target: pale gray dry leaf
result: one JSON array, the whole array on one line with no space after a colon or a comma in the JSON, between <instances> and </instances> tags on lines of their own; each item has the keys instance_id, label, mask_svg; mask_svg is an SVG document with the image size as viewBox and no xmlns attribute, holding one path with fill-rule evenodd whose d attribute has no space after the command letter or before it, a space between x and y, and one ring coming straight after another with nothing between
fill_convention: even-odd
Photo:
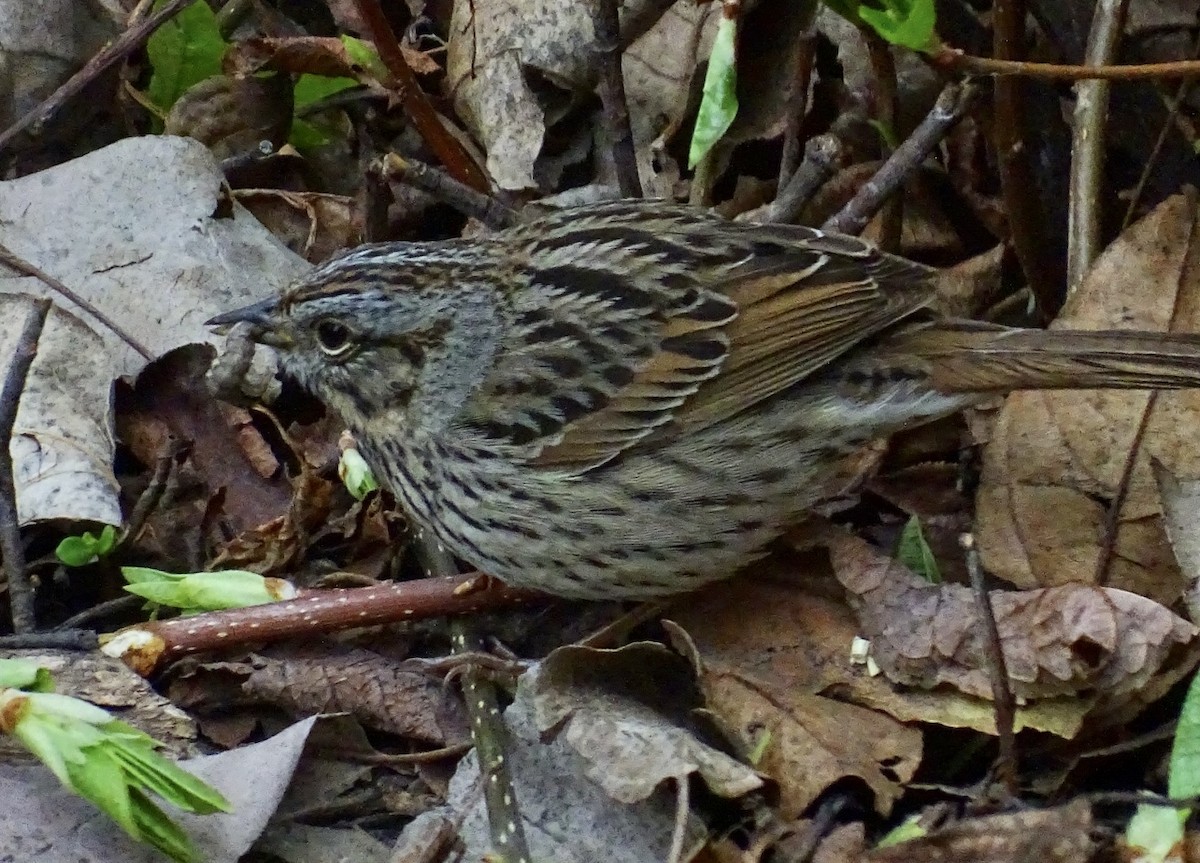
<instances>
[{"instance_id":1,"label":"pale gray dry leaf","mask_svg":"<svg viewBox=\"0 0 1200 863\"><path fill-rule=\"evenodd\" d=\"M1137 693L1160 669L1175 649L1191 643L1200 630L1152 600L1118 589L1073 584L1025 591L991 591L991 600L1014 695L1036 698L1095 690L1111 698ZM931 585L856 537L843 533L831 538L829 547L835 571L858 611L864 637L871 639L872 656L892 681L927 689L945 683L983 699L991 696L982 631L971 589L955 584Z\"/></svg>"},{"instance_id":2,"label":"pale gray dry leaf","mask_svg":"<svg viewBox=\"0 0 1200 863\"><path fill-rule=\"evenodd\" d=\"M0 850L14 860L37 860L41 863L77 863L81 860L119 860L134 863L162 863L161 853L128 837L116 824L85 800L64 789L50 771L40 764L0 764L0 796L6 803L0 810ZM232 812L203 816L179 812L167 804L163 806L190 836L205 863L235 863L262 833L287 788L315 719L311 718L295 724L266 741L219 754L180 762L181 766L213 786L231 802Z\"/></svg>"},{"instance_id":3,"label":"pale gray dry leaf","mask_svg":"<svg viewBox=\"0 0 1200 863\"><path fill-rule=\"evenodd\" d=\"M596 84L595 39L589 4L538 0L456 0L451 24L447 56L448 90L453 93L458 114L487 152L487 171L501 189L521 189L538 187L544 135L576 98L592 92ZM715 21L720 11L695 4L676 4L625 53L623 60L635 147L641 154L667 126L679 121L687 103L697 62L706 57L711 34L702 40L703 21ZM646 0L635 0L622 7L623 18L638 14ZM650 170L648 159L638 158L643 174Z\"/></svg>"},{"instance_id":4,"label":"pale gray dry leaf","mask_svg":"<svg viewBox=\"0 0 1200 863\"><path fill-rule=\"evenodd\" d=\"M590 766L561 737L544 743L534 722L529 685L523 676L514 702L504 713L510 744L504 758L514 781L516 797L532 859L560 863L590 863L618 859L623 863L661 863L667 857L674 825L674 794L664 786L648 798L632 804L617 802L585 775ZM463 758L451 783L445 808L416 819L404 832L398 846L405 854L402 860L440 859L422 856L427 848L445 845L444 820L459 824L463 860L483 860L492 849L475 751ZM683 860L690 860L702 844L704 831L697 819L689 815Z\"/></svg>"},{"instance_id":5,"label":"pale gray dry leaf","mask_svg":"<svg viewBox=\"0 0 1200 863\"><path fill-rule=\"evenodd\" d=\"M0 128L4 128L38 104L116 34L113 22L97 15L96 4L65 0L42 0L38 3L29 3L24 0L0 0L0 83Z\"/></svg>"},{"instance_id":6,"label":"pale gray dry leaf","mask_svg":"<svg viewBox=\"0 0 1200 863\"><path fill-rule=\"evenodd\" d=\"M540 732L561 727L560 737L591 764L586 774L620 802L631 803L647 797L665 780L697 773L714 793L726 797L738 797L763 785L755 771L700 738L715 739L715 730L699 721L695 712L703 706L692 669L679 655L657 643L638 642L613 651L573 646L558 648L524 678Z\"/></svg>"},{"instance_id":7,"label":"pale gray dry leaf","mask_svg":"<svg viewBox=\"0 0 1200 863\"><path fill-rule=\"evenodd\" d=\"M1194 479L1183 480L1175 476L1159 461L1152 459L1152 467L1163 508L1166 531L1177 562L1183 574L1185 586L1183 598L1189 617L1194 623L1200 621L1200 480Z\"/></svg>"},{"instance_id":8,"label":"pale gray dry leaf","mask_svg":"<svg viewBox=\"0 0 1200 863\"><path fill-rule=\"evenodd\" d=\"M110 524L121 524L118 483L110 468L114 448L110 393L113 372L107 364L89 360L105 353L102 337L75 316L57 307L51 309L21 396L10 443L20 523L27 523L61 516ZM32 296L0 293L0 357L13 357L20 334L34 307Z\"/></svg>"},{"instance_id":9,"label":"pale gray dry leaf","mask_svg":"<svg viewBox=\"0 0 1200 863\"><path fill-rule=\"evenodd\" d=\"M214 314L270 294L308 268L236 203L227 217L216 217L224 177L206 149L191 140L158 136L124 140L65 164L0 184L0 245L74 290L155 357L183 344L217 339L202 323ZM136 374L148 360L89 311L51 290L39 279L0 267L0 293L50 296L61 309L50 316L22 401L13 448L18 480L18 505L22 522L54 518L119 523L109 414L110 388L114 377Z\"/></svg>"}]
</instances>

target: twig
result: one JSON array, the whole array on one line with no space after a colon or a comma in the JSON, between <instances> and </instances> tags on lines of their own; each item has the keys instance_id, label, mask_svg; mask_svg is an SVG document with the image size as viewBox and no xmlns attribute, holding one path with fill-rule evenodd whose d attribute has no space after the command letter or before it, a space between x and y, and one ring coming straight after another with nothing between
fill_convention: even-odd
<instances>
[{"instance_id":1,"label":"twig","mask_svg":"<svg viewBox=\"0 0 1200 863\"><path fill-rule=\"evenodd\" d=\"M495 685L477 670L469 668L461 674L461 684L479 766L491 835L500 863L530 863L531 858L506 753L510 750L508 732L501 715ZM472 626L461 617L452 622L453 647L456 653L483 650L482 640L472 631Z\"/></svg>"},{"instance_id":2,"label":"twig","mask_svg":"<svg viewBox=\"0 0 1200 863\"><path fill-rule=\"evenodd\" d=\"M690 783L688 775L683 774L675 776L676 790L676 805L670 850L667 859L667 863L679 863L683 860L684 845L690 807Z\"/></svg>"},{"instance_id":3,"label":"twig","mask_svg":"<svg viewBox=\"0 0 1200 863\"><path fill-rule=\"evenodd\" d=\"M928 156L947 133L965 114L976 92L970 84L951 83L945 87L931 110L907 139L901 143L876 173L841 210L822 225L822 230L852 234L859 233L882 204L902 183L907 175Z\"/></svg>"},{"instance_id":4,"label":"twig","mask_svg":"<svg viewBox=\"0 0 1200 863\"><path fill-rule=\"evenodd\" d=\"M1008 60L967 55L963 51L944 45L926 57L932 64L949 72L995 76L1020 76L1062 81L1101 80L1134 81L1152 79L1200 78L1200 60L1175 61L1161 63L1095 66L1074 65Z\"/></svg>"},{"instance_id":5,"label":"twig","mask_svg":"<svg viewBox=\"0 0 1200 863\"><path fill-rule=\"evenodd\" d=\"M472 576L453 576L387 584L363 588L302 591L298 598L265 605L141 623L119 630L102 648L106 654L120 658L140 674L148 675L168 663L193 653L297 637L308 637L352 628L463 614L530 603L542 598L542 594L501 586L472 590Z\"/></svg>"},{"instance_id":6,"label":"twig","mask_svg":"<svg viewBox=\"0 0 1200 863\"><path fill-rule=\"evenodd\" d=\"M999 78L994 83L994 99L991 136L998 160L1002 199L1006 210L1010 239L1033 296L1037 316L1044 322L1053 316L1059 305L1062 274L1044 240L1047 235L1046 217L1035 194L1036 186L1031 160L1024 107L1028 83L1012 78ZM994 9L993 51L1001 58L1023 58L1025 50L1026 0L998 0Z\"/></svg>"},{"instance_id":7,"label":"twig","mask_svg":"<svg viewBox=\"0 0 1200 863\"><path fill-rule=\"evenodd\" d=\"M405 111L422 139L454 178L478 191L485 191L488 187L487 179L462 146L443 126L439 117L420 87L415 75L404 56L378 0L355 0L355 4L368 27L381 59L394 80L383 82L391 89L397 90Z\"/></svg>"},{"instance_id":8,"label":"twig","mask_svg":"<svg viewBox=\"0 0 1200 863\"><path fill-rule=\"evenodd\" d=\"M1150 153L1147 157L1141 173L1129 196L1128 204L1119 231L1123 232L1132 222L1140 204L1142 196L1173 126L1173 121L1180 116L1180 111L1195 84L1192 79L1179 81L1174 97L1166 100L1168 112ZM1193 42L1192 54L1200 53L1200 30L1198 30Z\"/></svg>"},{"instance_id":9,"label":"twig","mask_svg":"<svg viewBox=\"0 0 1200 863\"><path fill-rule=\"evenodd\" d=\"M782 154L777 188L781 191L785 188L799 165L804 148L802 138L803 123L807 112L808 96L815 53L816 39L815 31L811 27L802 32L796 43L792 57L793 69L792 91L786 109Z\"/></svg>"},{"instance_id":10,"label":"twig","mask_svg":"<svg viewBox=\"0 0 1200 863\"><path fill-rule=\"evenodd\" d=\"M517 212L495 198L477 191L434 168L419 161L388 152L379 162L380 171L386 178L400 181L426 192L438 200L450 205L463 214L477 219L489 227L500 229L514 224L517 220Z\"/></svg>"},{"instance_id":11,"label":"twig","mask_svg":"<svg viewBox=\"0 0 1200 863\"><path fill-rule=\"evenodd\" d=\"M30 298L31 306L9 361L9 368L0 393L0 551L3 555L3 566L8 585L14 634L32 633L36 628L35 598L33 586L27 579L24 553L20 539L14 470L11 452L11 440L21 398L29 371L37 352L37 346L52 304L49 298Z\"/></svg>"},{"instance_id":12,"label":"twig","mask_svg":"<svg viewBox=\"0 0 1200 863\"><path fill-rule=\"evenodd\" d=\"M791 175L789 182L779 192L767 211L767 222L794 223L811 198L837 170L844 158L844 149L840 139L833 135L825 134L813 138L806 144L804 161Z\"/></svg>"},{"instance_id":13,"label":"twig","mask_svg":"<svg viewBox=\"0 0 1200 863\"><path fill-rule=\"evenodd\" d=\"M1067 296L1078 288L1100 251L1101 203L1105 150L1107 139L1105 133L1111 83L1105 80L1090 80L1075 83L1076 98L1072 126L1072 156L1068 205ZM1128 0L1099 0L1095 6L1084 59L1088 65L1104 66L1115 56L1126 18Z\"/></svg>"},{"instance_id":14,"label":"twig","mask_svg":"<svg viewBox=\"0 0 1200 863\"><path fill-rule=\"evenodd\" d=\"M59 280L18 256L0 243L0 262L21 274L39 279L50 288L84 310L147 360L155 360L155 355L131 335L123 330L119 324Z\"/></svg>"},{"instance_id":15,"label":"twig","mask_svg":"<svg viewBox=\"0 0 1200 863\"><path fill-rule=\"evenodd\" d=\"M132 613L143 606L147 600L130 594L101 602L70 617L53 627L53 631L89 628L88 625L95 621L120 614ZM93 631L96 627L90 627Z\"/></svg>"},{"instance_id":16,"label":"twig","mask_svg":"<svg viewBox=\"0 0 1200 863\"><path fill-rule=\"evenodd\" d=\"M169 0L158 12L126 29L119 37L92 57L83 67L38 105L30 110L0 134L0 152L4 149L16 135L31 127L34 134L71 98L77 94L109 68L142 45L154 31L194 0Z\"/></svg>"},{"instance_id":17,"label":"twig","mask_svg":"<svg viewBox=\"0 0 1200 863\"><path fill-rule=\"evenodd\" d=\"M94 630L68 629L4 636L0 636L0 650L67 650L94 651L98 645L98 639Z\"/></svg>"},{"instance_id":18,"label":"twig","mask_svg":"<svg viewBox=\"0 0 1200 863\"><path fill-rule=\"evenodd\" d=\"M360 750L344 749L326 746L320 748L321 754L357 763L380 765L403 765L428 763L462 756L471 750L471 745L465 743L449 745L435 749L409 753L391 753L373 752L367 753Z\"/></svg>"},{"instance_id":19,"label":"twig","mask_svg":"<svg viewBox=\"0 0 1200 863\"><path fill-rule=\"evenodd\" d=\"M1011 796L1016 796L1018 776L1014 732L1016 703L1012 692L1004 654L990 596L985 583L974 536L968 532L959 538L965 552L968 571L976 603L977 614L983 627L983 640L993 698L993 708L998 740L997 775Z\"/></svg>"},{"instance_id":20,"label":"twig","mask_svg":"<svg viewBox=\"0 0 1200 863\"><path fill-rule=\"evenodd\" d=\"M530 855L506 754L511 750L508 731L501 714L495 684L476 668L467 663L460 676L460 680L483 785L484 797L492 840L500 863L530 863ZM456 567L449 553L426 532L420 532L417 537L417 552L419 561L431 575L446 577L455 572ZM455 654L464 655L481 652L485 649L482 639L467 620L458 618L451 622L452 647Z\"/></svg>"},{"instance_id":21,"label":"twig","mask_svg":"<svg viewBox=\"0 0 1200 863\"><path fill-rule=\"evenodd\" d=\"M168 445L168 452L157 459L154 472L147 486L141 494L130 515L120 539L120 543L136 541L151 514L157 506L165 490L173 467L179 454L188 447L183 441L175 441Z\"/></svg>"},{"instance_id":22,"label":"twig","mask_svg":"<svg viewBox=\"0 0 1200 863\"><path fill-rule=\"evenodd\" d=\"M622 67L623 50L619 38L618 0L592 0L594 13L595 47L599 70L599 94L601 99L606 130L609 138L614 166L619 187L624 197L639 198L643 195L639 177Z\"/></svg>"}]
</instances>

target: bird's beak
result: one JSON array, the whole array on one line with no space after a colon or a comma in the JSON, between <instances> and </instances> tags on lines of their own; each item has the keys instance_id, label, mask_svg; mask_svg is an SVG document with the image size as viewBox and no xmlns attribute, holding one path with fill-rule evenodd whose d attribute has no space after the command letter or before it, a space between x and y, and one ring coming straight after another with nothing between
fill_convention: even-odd
<instances>
[{"instance_id":1,"label":"bird's beak","mask_svg":"<svg viewBox=\"0 0 1200 863\"><path fill-rule=\"evenodd\" d=\"M279 329L278 302L276 298L270 298L254 304L218 315L206 321L206 325L218 328L218 332L226 332L233 326L240 323L250 324L250 337L255 341L265 344L282 347L290 343L290 339Z\"/></svg>"}]
</instances>

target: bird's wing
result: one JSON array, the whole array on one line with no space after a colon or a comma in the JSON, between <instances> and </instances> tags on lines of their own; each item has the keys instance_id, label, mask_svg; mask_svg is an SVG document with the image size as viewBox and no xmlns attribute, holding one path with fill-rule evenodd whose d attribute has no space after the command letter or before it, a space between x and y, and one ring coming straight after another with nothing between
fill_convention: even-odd
<instances>
[{"instance_id":1,"label":"bird's wing","mask_svg":"<svg viewBox=\"0 0 1200 863\"><path fill-rule=\"evenodd\" d=\"M930 296L929 269L882 253L860 240L798 227L730 223L687 208L642 202L616 202L561 214L516 230L503 240L522 250L514 258L513 326L498 363L467 420L497 443L510 445L514 456L545 469L580 472L599 466L654 434L681 433L718 423L773 396L821 368L857 344L925 305Z\"/></svg>"}]
</instances>

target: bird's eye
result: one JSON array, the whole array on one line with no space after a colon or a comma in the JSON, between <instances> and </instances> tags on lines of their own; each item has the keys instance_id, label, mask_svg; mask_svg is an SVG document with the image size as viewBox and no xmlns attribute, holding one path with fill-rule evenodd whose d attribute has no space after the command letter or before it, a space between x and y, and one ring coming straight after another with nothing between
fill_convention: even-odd
<instances>
[{"instance_id":1,"label":"bird's eye","mask_svg":"<svg viewBox=\"0 0 1200 863\"><path fill-rule=\"evenodd\" d=\"M322 350L330 356L335 357L344 354L353 346L352 333L349 327L338 321L330 319L324 319L317 323L315 330L318 342Z\"/></svg>"}]
</instances>

